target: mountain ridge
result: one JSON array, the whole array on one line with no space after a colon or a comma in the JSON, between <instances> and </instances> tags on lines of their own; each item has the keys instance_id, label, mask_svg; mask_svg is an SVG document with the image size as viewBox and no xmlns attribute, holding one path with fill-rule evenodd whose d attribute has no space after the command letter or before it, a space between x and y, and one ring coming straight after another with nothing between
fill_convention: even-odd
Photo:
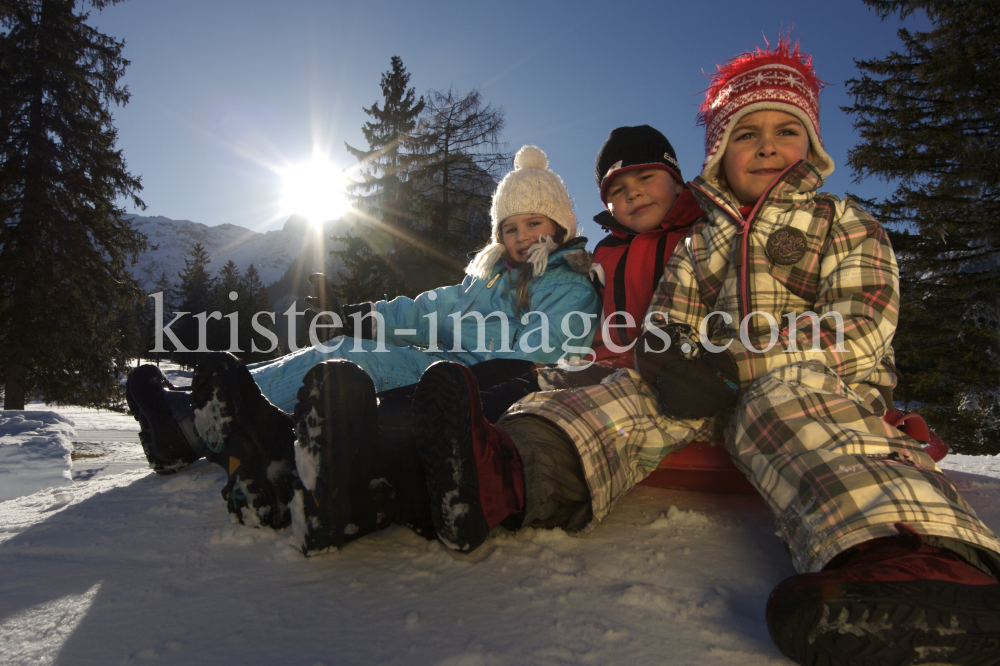
<instances>
[{"instance_id":1,"label":"mountain ridge","mask_svg":"<svg viewBox=\"0 0 1000 666\"><path fill-rule=\"evenodd\" d=\"M131 272L145 289L152 290L164 272L172 284L177 285L195 243L201 243L210 258L208 270L213 277L231 259L243 274L252 263L256 267L263 285L270 286L280 281L294 265L298 270L319 271L336 267L329 264L329 251L339 245L330 238L333 234L345 234L350 225L341 219L327 222L318 227L312 226L301 216L291 215L280 230L260 232L229 223L212 226L188 220L176 220L162 216L127 215L134 229L146 235L152 247L141 254ZM272 294L272 299L279 298L288 294Z\"/></svg>"}]
</instances>

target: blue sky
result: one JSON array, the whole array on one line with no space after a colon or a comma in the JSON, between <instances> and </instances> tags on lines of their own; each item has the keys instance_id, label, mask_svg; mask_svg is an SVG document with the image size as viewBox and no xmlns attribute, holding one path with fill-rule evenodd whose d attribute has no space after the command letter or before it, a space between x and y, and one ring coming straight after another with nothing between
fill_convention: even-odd
<instances>
[{"instance_id":1,"label":"blue sky","mask_svg":"<svg viewBox=\"0 0 1000 666\"><path fill-rule=\"evenodd\" d=\"M858 74L853 60L880 57L898 47L898 18L882 21L859 0L827 2L607 2L378 2L218 0L129 0L91 16L102 32L126 41L125 57L132 61L123 78L133 96L128 106L114 110L120 143L131 172L142 176L146 213L216 225L229 222L261 231L280 227L281 167L310 160L315 145L328 151L332 162L344 169L353 164L342 143L366 147L359 128L368 118L361 109L381 99L379 80L394 54L403 58L417 92L452 87L460 93L478 86L486 99L506 110L505 139L512 150L531 142L548 152L551 167L565 179L590 245L604 235L589 219L601 209L593 174L594 155L612 127L647 123L663 131L675 146L687 180L698 174L704 156L703 129L695 125L698 104L717 63L776 36L790 26L827 86L821 98L822 135L838 167L825 188L838 194L850 190L862 196L886 195L890 189L875 180L856 185L846 163L847 152L857 141L848 117L838 107L850 103L843 81Z\"/></svg>"}]
</instances>

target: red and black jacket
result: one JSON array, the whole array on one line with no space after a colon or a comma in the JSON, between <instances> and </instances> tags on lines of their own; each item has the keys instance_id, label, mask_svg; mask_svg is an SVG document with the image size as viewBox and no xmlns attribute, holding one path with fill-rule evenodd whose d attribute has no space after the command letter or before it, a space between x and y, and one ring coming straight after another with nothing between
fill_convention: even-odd
<instances>
[{"instance_id":1,"label":"red and black jacket","mask_svg":"<svg viewBox=\"0 0 1000 666\"><path fill-rule=\"evenodd\" d=\"M641 327L655 288L663 274L665 264L689 228L703 213L690 191L685 188L672 207L659 228L639 234L618 224L607 210L593 219L611 233L594 249L594 261L604 267L605 283L601 292L604 319L616 312L629 312L635 325L626 327L626 319L620 315L609 320L608 337L617 347L630 347L627 352L613 351L605 342L603 327L599 327L592 344L599 363L621 367L633 367L634 342L641 336Z\"/></svg>"}]
</instances>

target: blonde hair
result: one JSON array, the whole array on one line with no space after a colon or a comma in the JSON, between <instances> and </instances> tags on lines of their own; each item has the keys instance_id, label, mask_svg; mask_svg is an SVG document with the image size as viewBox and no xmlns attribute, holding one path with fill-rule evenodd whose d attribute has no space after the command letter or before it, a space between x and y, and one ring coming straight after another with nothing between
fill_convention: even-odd
<instances>
[{"instance_id":1,"label":"blonde hair","mask_svg":"<svg viewBox=\"0 0 1000 666\"><path fill-rule=\"evenodd\" d=\"M516 262L509 255L502 243L503 250L501 255L509 264L522 269L517 282L515 303L518 314L530 307L530 283L536 272L540 275L544 273L544 262L538 269L537 262L542 259L547 262L549 251L544 251L544 257L536 259L538 253L534 253L526 262ZM531 249L539 246L552 244L557 247L563 244L568 234L567 230L556 224L556 229L552 238L546 235L540 236L539 240ZM501 230L498 228L498 237Z\"/></svg>"}]
</instances>

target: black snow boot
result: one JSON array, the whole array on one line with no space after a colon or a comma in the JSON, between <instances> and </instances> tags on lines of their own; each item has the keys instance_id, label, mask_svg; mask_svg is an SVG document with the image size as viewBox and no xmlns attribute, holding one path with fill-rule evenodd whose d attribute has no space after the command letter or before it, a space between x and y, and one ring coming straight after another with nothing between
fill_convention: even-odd
<instances>
[{"instance_id":1,"label":"black snow boot","mask_svg":"<svg viewBox=\"0 0 1000 666\"><path fill-rule=\"evenodd\" d=\"M492 529L510 518L516 522L525 507L525 483L522 460L509 434L485 418L477 381L471 369L459 363L438 361L424 371L416 387L413 408L421 420L417 441L426 477L432 518L439 540L452 550L471 552L485 541Z\"/></svg>"},{"instance_id":2,"label":"black snow boot","mask_svg":"<svg viewBox=\"0 0 1000 666\"><path fill-rule=\"evenodd\" d=\"M770 636L782 653L797 663L808 666L837 666L941 663L955 665L983 666L1000 664L1000 585L997 580L945 548L930 545L926 539L902 523L895 524L902 536L878 538L861 544L838 556L821 572L799 574L783 581L772 592L765 611Z\"/></svg>"},{"instance_id":3,"label":"black snow boot","mask_svg":"<svg viewBox=\"0 0 1000 666\"><path fill-rule=\"evenodd\" d=\"M404 524L428 537L431 523L424 478L412 440L384 443L379 428L379 410L373 381L358 365L344 360L330 360L314 366L304 377L295 411L296 433L296 464L301 488L297 489L292 504L293 535L299 548L306 556L334 550L351 541L394 524Z\"/></svg>"},{"instance_id":4,"label":"black snow boot","mask_svg":"<svg viewBox=\"0 0 1000 666\"><path fill-rule=\"evenodd\" d=\"M201 458L204 452L204 444L195 432L193 410L190 405L190 392L173 387L157 366L151 365L142 365L130 372L126 384L126 399L130 412L140 425L140 441L149 464L157 474L165 475L174 474Z\"/></svg>"},{"instance_id":5,"label":"black snow boot","mask_svg":"<svg viewBox=\"0 0 1000 666\"><path fill-rule=\"evenodd\" d=\"M288 506L294 485L294 431L291 417L273 404L263 395L245 366L233 355L223 352L215 352L206 356L197 366L192 382L192 402L195 412L195 428L206 446L205 457L220 466L228 473L228 480L222 491L228 510L240 522L248 526L280 528L290 523Z\"/></svg>"}]
</instances>

